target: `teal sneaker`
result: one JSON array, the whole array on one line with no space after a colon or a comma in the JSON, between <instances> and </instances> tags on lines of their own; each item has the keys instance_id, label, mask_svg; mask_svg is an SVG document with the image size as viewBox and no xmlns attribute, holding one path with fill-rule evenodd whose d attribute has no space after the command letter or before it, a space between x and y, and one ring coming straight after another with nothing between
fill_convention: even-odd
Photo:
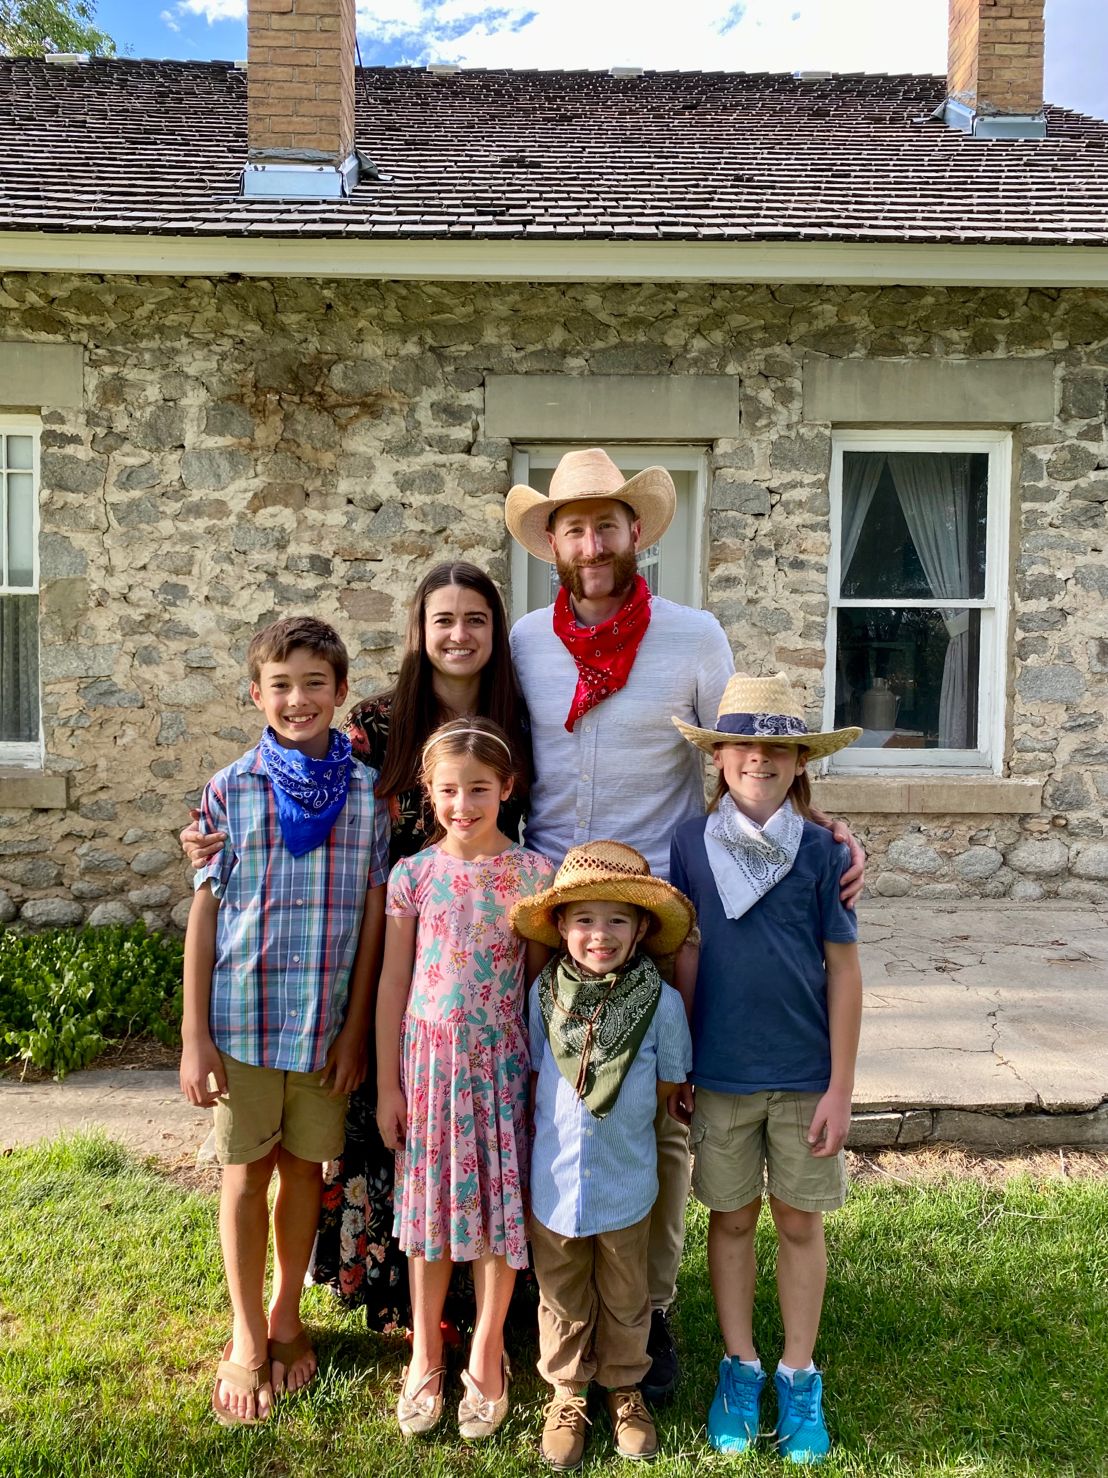
<instances>
[{"instance_id":1,"label":"teal sneaker","mask_svg":"<svg viewBox=\"0 0 1108 1478\"><path fill-rule=\"evenodd\" d=\"M720 1362L718 1382L708 1415L707 1430L709 1446L722 1453L739 1454L753 1446L758 1437L759 1425L759 1403L766 1380L765 1371L754 1371L736 1358L726 1357Z\"/></svg>"},{"instance_id":2,"label":"teal sneaker","mask_svg":"<svg viewBox=\"0 0 1108 1478\"><path fill-rule=\"evenodd\" d=\"M822 1412L822 1380L818 1371L798 1371L791 1382L779 1372L775 1375L778 1410L775 1438L780 1455L795 1464L816 1464L822 1462L831 1445Z\"/></svg>"}]
</instances>

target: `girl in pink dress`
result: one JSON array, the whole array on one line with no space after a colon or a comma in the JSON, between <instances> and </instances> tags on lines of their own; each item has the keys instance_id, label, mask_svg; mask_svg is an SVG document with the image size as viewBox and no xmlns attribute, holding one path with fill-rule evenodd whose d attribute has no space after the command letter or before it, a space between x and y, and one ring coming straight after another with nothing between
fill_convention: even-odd
<instances>
[{"instance_id":1,"label":"girl in pink dress","mask_svg":"<svg viewBox=\"0 0 1108 1478\"><path fill-rule=\"evenodd\" d=\"M526 984L545 963L545 951L514 936L507 918L515 901L548 888L555 871L549 862L500 833L497 812L514 785L514 760L506 737L490 720L462 718L436 729L423 751L423 780L435 812L441 839L393 868L388 884L385 954L377 1003L378 1125L385 1145L397 1151L394 1234L408 1257L412 1310L412 1355L397 1406L398 1423L406 1436L431 1431L442 1415L444 1367L440 1322L453 1263L472 1263L477 1315L458 1415L460 1435L472 1439L490 1436L507 1414L509 1371L502 1330L517 1270L526 1267L527 1115L530 1073L522 1007Z\"/></svg>"}]
</instances>

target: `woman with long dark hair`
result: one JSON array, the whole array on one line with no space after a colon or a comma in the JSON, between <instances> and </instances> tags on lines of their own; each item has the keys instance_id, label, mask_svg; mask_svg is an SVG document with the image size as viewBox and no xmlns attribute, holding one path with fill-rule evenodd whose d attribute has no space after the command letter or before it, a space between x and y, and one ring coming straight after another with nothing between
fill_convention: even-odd
<instances>
[{"instance_id":1,"label":"woman with long dark hair","mask_svg":"<svg viewBox=\"0 0 1108 1478\"><path fill-rule=\"evenodd\" d=\"M458 562L436 565L420 581L409 609L403 653L396 683L389 689L350 708L343 725L352 741L355 757L379 770L377 795L389 803L392 822L391 861L412 855L428 843L435 825L433 812L420 784L422 748L431 733L449 719L473 714L496 722L519 748L514 756L523 782L507 803L501 822L506 834L517 837L531 775L531 757L525 708L511 662L505 613L499 593L489 576L471 563Z\"/></svg>"}]
</instances>

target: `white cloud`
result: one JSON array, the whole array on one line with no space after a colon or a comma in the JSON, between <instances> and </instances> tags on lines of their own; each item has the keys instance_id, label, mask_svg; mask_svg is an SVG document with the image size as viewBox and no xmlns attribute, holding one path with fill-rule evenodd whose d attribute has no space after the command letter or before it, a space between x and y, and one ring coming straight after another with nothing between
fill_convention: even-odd
<instances>
[{"instance_id":1,"label":"white cloud","mask_svg":"<svg viewBox=\"0 0 1108 1478\"><path fill-rule=\"evenodd\" d=\"M174 17L173 13L167 10L160 11L160 19L169 30L176 33L181 29L179 22Z\"/></svg>"},{"instance_id":2,"label":"white cloud","mask_svg":"<svg viewBox=\"0 0 1108 1478\"><path fill-rule=\"evenodd\" d=\"M189 14L203 17L210 24L219 21L243 21L247 14L247 0L181 0L177 7L178 14L185 15Z\"/></svg>"}]
</instances>

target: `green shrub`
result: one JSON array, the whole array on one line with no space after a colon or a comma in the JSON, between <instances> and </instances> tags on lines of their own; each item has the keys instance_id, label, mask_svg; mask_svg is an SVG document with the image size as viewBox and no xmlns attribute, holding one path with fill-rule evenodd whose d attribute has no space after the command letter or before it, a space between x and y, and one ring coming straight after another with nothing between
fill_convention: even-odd
<instances>
[{"instance_id":1,"label":"green shrub","mask_svg":"<svg viewBox=\"0 0 1108 1478\"><path fill-rule=\"evenodd\" d=\"M56 930L35 934L0 933L0 1057L15 1058L60 1076L88 1064L110 1043L135 1035L151 1035L168 1045L178 1040L182 1009L182 943L134 925L72 931Z\"/></svg>"}]
</instances>

